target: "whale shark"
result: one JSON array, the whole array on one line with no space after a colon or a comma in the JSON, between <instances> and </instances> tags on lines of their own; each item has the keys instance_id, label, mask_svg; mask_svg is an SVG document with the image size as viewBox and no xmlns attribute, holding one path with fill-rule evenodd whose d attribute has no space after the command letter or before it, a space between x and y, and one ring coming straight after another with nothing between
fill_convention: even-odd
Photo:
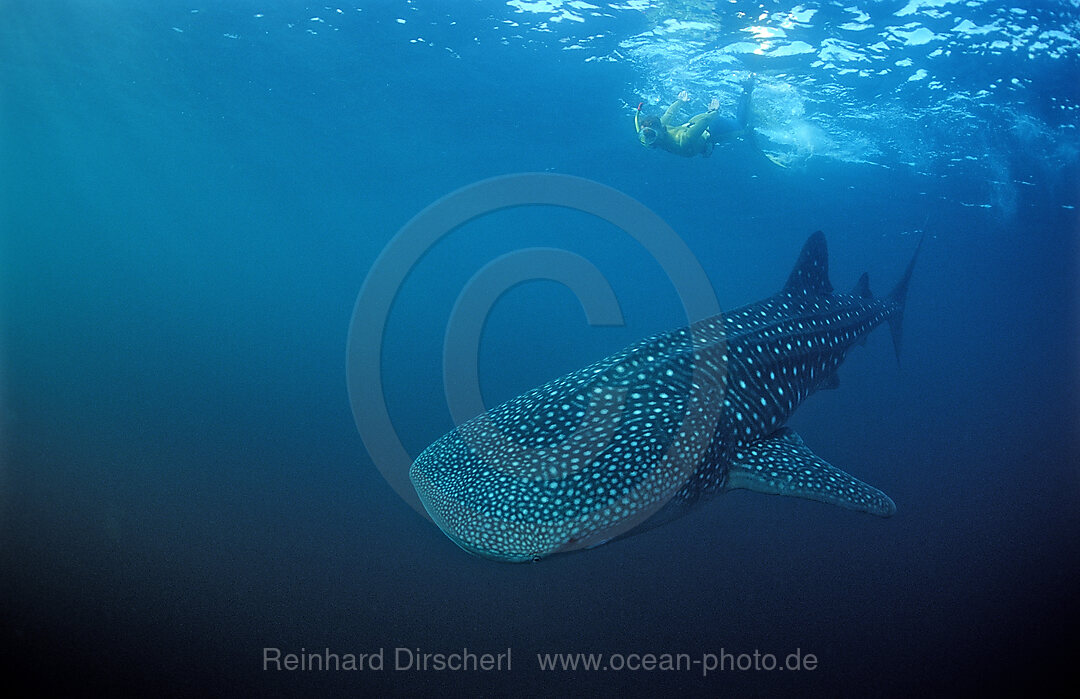
<instances>
[{"instance_id":1,"label":"whale shark","mask_svg":"<svg viewBox=\"0 0 1080 699\"><path fill-rule=\"evenodd\" d=\"M888 325L899 362L905 299L921 240L901 279L887 296L873 296L865 272L849 293L835 292L829 279L826 239L820 230L809 236L783 289L767 299L642 340L602 360L529 391L463 423L427 447L412 464L409 477L429 516L454 543L472 554L503 562L537 561L555 554L590 548L667 523L714 496L736 489L810 499L881 517L893 516L897 507L887 495L818 457L785 423L809 394L839 386L837 371L849 351L882 322Z\"/></svg>"}]
</instances>

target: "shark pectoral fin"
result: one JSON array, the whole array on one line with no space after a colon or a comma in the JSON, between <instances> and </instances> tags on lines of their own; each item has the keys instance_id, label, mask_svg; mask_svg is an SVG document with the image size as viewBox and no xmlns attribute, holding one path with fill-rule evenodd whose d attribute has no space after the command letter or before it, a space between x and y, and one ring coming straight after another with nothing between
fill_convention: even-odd
<instances>
[{"instance_id":1,"label":"shark pectoral fin","mask_svg":"<svg viewBox=\"0 0 1080 699\"><path fill-rule=\"evenodd\" d=\"M761 493L798 497L827 503L884 517L892 516L896 510L895 504L887 495L833 466L814 454L794 431L784 428L737 452L729 466L726 489L745 489Z\"/></svg>"}]
</instances>

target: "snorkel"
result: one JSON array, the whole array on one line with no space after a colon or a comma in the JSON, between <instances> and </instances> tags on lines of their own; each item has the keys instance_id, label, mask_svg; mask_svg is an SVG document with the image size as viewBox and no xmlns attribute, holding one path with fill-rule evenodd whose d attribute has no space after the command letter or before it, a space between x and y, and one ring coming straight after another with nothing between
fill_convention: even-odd
<instances>
[{"instance_id":1,"label":"snorkel","mask_svg":"<svg viewBox=\"0 0 1080 699\"><path fill-rule=\"evenodd\" d=\"M639 104L635 113L635 125L639 139L642 145L648 148L652 148L656 147L657 142L660 137L661 122L654 116L641 117L641 113L643 102Z\"/></svg>"}]
</instances>

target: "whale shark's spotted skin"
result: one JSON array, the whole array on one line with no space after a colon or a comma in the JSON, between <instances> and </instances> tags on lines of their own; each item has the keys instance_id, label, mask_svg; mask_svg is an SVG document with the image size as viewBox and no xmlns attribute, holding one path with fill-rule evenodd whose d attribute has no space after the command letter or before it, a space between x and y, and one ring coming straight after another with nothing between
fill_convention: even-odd
<instances>
[{"instance_id":1,"label":"whale shark's spotted skin","mask_svg":"<svg viewBox=\"0 0 1080 699\"><path fill-rule=\"evenodd\" d=\"M642 525L651 526L672 519L703 498L737 488L809 498L889 517L896 508L886 495L834 467L810 452L797 434L782 426L802 401L817 389L837 387L836 371L850 349L883 321L889 322L898 351L905 294L915 258L897 288L886 297L872 298L865 273L851 294L835 294L828 279L825 238L819 231L809 238L783 291L768 299L680 329L650 337L592 365L527 392L459 426L427 448L414 463L409 474L423 503L439 527L464 550L503 562L535 560L554 553L596 546Z\"/></svg>"}]
</instances>

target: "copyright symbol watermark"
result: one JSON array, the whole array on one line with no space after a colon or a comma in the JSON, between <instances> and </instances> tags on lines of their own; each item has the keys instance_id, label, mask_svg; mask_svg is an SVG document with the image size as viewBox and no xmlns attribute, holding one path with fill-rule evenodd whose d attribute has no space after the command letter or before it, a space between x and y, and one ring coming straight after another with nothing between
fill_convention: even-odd
<instances>
[{"instance_id":1,"label":"copyright symbol watermark","mask_svg":"<svg viewBox=\"0 0 1080 699\"><path fill-rule=\"evenodd\" d=\"M706 273L682 239L655 213L636 200L608 186L587 179L548 173L526 173L486 179L458 190L434 202L406 223L380 253L359 290L349 328L346 355L347 389L356 426L376 467L398 495L420 513L428 516L409 480L409 468L413 459L401 443L390 418L385 401L381 361L384 332L395 296L413 268L433 245L463 224L492 212L523 206L563 207L590 214L621 229L646 249L674 286L689 322L718 315L720 308ZM619 325L623 316L614 292L595 265L573 252L552 248L525 248L494 259L474 274L457 298L446 329L443 356L443 373L448 407L457 426L484 412L478 381L477 352L486 315L502 293L520 282L543 279L562 283L577 296L591 325ZM704 441L688 452L700 457L707 445L708 430L702 430Z\"/></svg>"}]
</instances>

